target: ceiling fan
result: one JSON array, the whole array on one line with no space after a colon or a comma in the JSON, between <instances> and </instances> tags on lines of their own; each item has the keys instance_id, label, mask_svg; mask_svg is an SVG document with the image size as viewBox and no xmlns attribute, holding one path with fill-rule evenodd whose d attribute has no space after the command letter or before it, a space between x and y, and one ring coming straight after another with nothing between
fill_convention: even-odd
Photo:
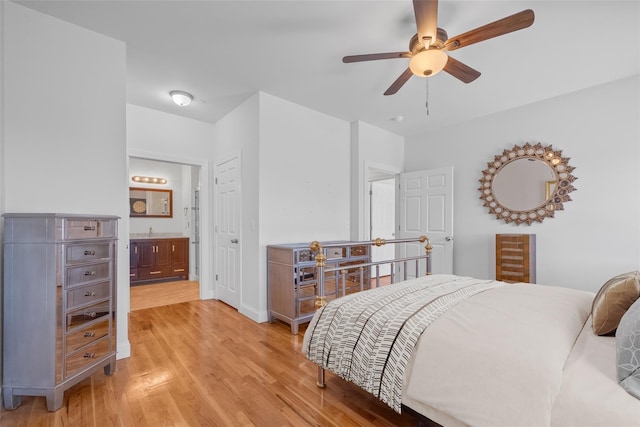
<instances>
[{"instance_id":1,"label":"ceiling fan","mask_svg":"<svg viewBox=\"0 0 640 427\"><path fill-rule=\"evenodd\" d=\"M413 0L414 11L418 33L411 38L408 51L345 56L342 62L347 63L386 59L403 58L410 58L409 66L393 83L383 94L391 95L396 93L409 79L413 75L424 77L432 76L443 70L464 83L470 83L480 76L480 72L448 55L447 52L531 26L534 21L534 12L528 9L469 31L452 38L448 38L446 31L437 27L437 18L438 0Z\"/></svg>"}]
</instances>

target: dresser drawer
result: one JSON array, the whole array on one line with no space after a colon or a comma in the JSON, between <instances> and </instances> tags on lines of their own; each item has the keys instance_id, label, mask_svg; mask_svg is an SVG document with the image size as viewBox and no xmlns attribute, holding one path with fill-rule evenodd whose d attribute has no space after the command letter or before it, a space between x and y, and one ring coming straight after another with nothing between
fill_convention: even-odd
<instances>
[{"instance_id":1,"label":"dresser drawer","mask_svg":"<svg viewBox=\"0 0 640 427\"><path fill-rule=\"evenodd\" d=\"M89 239L102 238L111 238L116 237L116 220L85 219L64 219L64 236L65 240Z\"/></svg>"},{"instance_id":2,"label":"dresser drawer","mask_svg":"<svg viewBox=\"0 0 640 427\"><path fill-rule=\"evenodd\" d=\"M325 254L326 258L329 259L341 258L345 256L344 249L345 248L337 248L331 247L333 248L329 248L325 249L326 253Z\"/></svg>"},{"instance_id":3,"label":"dresser drawer","mask_svg":"<svg viewBox=\"0 0 640 427\"><path fill-rule=\"evenodd\" d=\"M109 259L111 256L111 245L108 243L94 243L96 244L67 245L65 251L67 264L72 264L80 262L85 262L105 259Z\"/></svg>"},{"instance_id":4,"label":"dresser drawer","mask_svg":"<svg viewBox=\"0 0 640 427\"><path fill-rule=\"evenodd\" d=\"M173 274L178 275L185 275L186 271L186 268L182 267L172 267L170 270Z\"/></svg>"},{"instance_id":5,"label":"dresser drawer","mask_svg":"<svg viewBox=\"0 0 640 427\"><path fill-rule=\"evenodd\" d=\"M65 359L65 372L64 377L68 378L81 371L85 368L91 365L105 356L109 353L110 337L106 336L101 340L90 346L76 352L72 354Z\"/></svg>"},{"instance_id":6,"label":"dresser drawer","mask_svg":"<svg viewBox=\"0 0 640 427\"><path fill-rule=\"evenodd\" d=\"M87 286L74 288L67 291L67 310L69 310L79 306L83 306L90 303L110 297L110 286L111 282L107 281Z\"/></svg>"},{"instance_id":7,"label":"dresser drawer","mask_svg":"<svg viewBox=\"0 0 640 427\"><path fill-rule=\"evenodd\" d=\"M105 336L109 335L109 322L106 316L104 320L96 324L92 324L88 328L67 334L65 339L66 341L66 353L69 354L74 352L80 348L90 344Z\"/></svg>"},{"instance_id":8,"label":"dresser drawer","mask_svg":"<svg viewBox=\"0 0 640 427\"><path fill-rule=\"evenodd\" d=\"M72 311L66 313L66 326L68 332L82 327L86 324L109 315L110 301L107 300L84 308Z\"/></svg>"},{"instance_id":9,"label":"dresser drawer","mask_svg":"<svg viewBox=\"0 0 640 427\"><path fill-rule=\"evenodd\" d=\"M156 267L154 268L138 268L138 277L140 280L157 279L161 279L167 277L173 276L172 267Z\"/></svg>"},{"instance_id":10,"label":"dresser drawer","mask_svg":"<svg viewBox=\"0 0 640 427\"><path fill-rule=\"evenodd\" d=\"M109 280L111 277L111 262L104 262L102 263L98 263L74 267L70 267L66 269L66 287L68 288L91 282Z\"/></svg>"}]
</instances>

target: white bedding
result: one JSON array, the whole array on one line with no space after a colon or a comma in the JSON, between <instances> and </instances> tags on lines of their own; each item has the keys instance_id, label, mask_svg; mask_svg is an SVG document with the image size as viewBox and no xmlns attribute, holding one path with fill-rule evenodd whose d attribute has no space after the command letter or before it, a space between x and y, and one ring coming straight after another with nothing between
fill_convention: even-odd
<instances>
[{"instance_id":1,"label":"white bedding","mask_svg":"<svg viewBox=\"0 0 640 427\"><path fill-rule=\"evenodd\" d=\"M640 401L628 393L616 382L616 345L614 337L598 336L592 332L591 319L590 317L575 345L565 368L561 389L552 409L552 427L559 427L569 426L592 427L611 426L628 427L640 427Z\"/></svg>"},{"instance_id":2,"label":"white bedding","mask_svg":"<svg viewBox=\"0 0 640 427\"><path fill-rule=\"evenodd\" d=\"M461 426L522 427L526 426L581 427L585 426L640 427L640 403L616 383L615 338L595 336L591 330L590 315L593 293L552 286L515 284L486 290L458 303L430 324L420 337L410 357L402 383L402 404L445 426ZM433 280L440 281L443 277L431 276Z\"/></svg>"},{"instance_id":3,"label":"white bedding","mask_svg":"<svg viewBox=\"0 0 640 427\"><path fill-rule=\"evenodd\" d=\"M410 354L425 328L461 301L493 288L507 285L501 282L448 275L422 276L396 284L349 295L333 301L316 312L305 333L302 347L308 358L315 363L369 392L397 411L401 412L403 380Z\"/></svg>"},{"instance_id":4,"label":"white bedding","mask_svg":"<svg viewBox=\"0 0 640 427\"><path fill-rule=\"evenodd\" d=\"M615 338L595 336L591 330L589 314L593 297L592 293L551 286L516 284L482 293L460 303L425 331L413 353L411 366L405 374L402 403L445 426L554 426L563 427L604 426L627 427L640 426L640 401L627 394L617 383L615 378Z\"/></svg>"}]
</instances>

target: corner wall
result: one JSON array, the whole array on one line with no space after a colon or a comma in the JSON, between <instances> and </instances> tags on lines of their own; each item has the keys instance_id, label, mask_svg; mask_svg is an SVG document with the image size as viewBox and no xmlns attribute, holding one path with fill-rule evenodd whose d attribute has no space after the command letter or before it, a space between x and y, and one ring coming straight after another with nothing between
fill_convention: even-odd
<instances>
[{"instance_id":1,"label":"corner wall","mask_svg":"<svg viewBox=\"0 0 640 427\"><path fill-rule=\"evenodd\" d=\"M329 240L348 240L351 226L349 221L350 173L349 123L310 109L264 93L260 93L259 192L259 221L260 233L258 245L259 266L257 279L258 289L252 291L252 301L260 311L260 321L266 320L267 310L267 287L266 246L272 244L305 242Z\"/></svg>"},{"instance_id":2,"label":"corner wall","mask_svg":"<svg viewBox=\"0 0 640 427\"><path fill-rule=\"evenodd\" d=\"M241 156L241 217L239 234L242 266L240 281L240 290L238 312L256 321L264 321L263 309L259 305L260 282L258 268L260 260L258 247L259 235L259 162L260 148L259 124L260 94L256 93L230 113L214 124L213 153L213 168L212 179L214 178L216 165L229 160L234 157ZM211 188L215 188L212 180Z\"/></svg>"},{"instance_id":3,"label":"corner wall","mask_svg":"<svg viewBox=\"0 0 640 427\"><path fill-rule=\"evenodd\" d=\"M640 254L640 109L640 76L635 76L489 116L470 122L406 139L406 170L411 171L453 165L456 176L454 193L455 219L454 273L482 278L495 278L495 233L534 233L537 239L537 283L595 291L609 278L617 274L638 269ZM561 150L575 169L573 173L578 179L573 185L578 189L570 194L573 201L566 203L564 211L558 211L554 217L529 226L506 224L489 214L479 198L478 181L487 163L504 150L526 142L540 142Z\"/></svg>"},{"instance_id":4,"label":"corner wall","mask_svg":"<svg viewBox=\"0 0 640 427\"><path fill-rule=\"evenodd\" d=\"M0 2L0 213L6 212L5 205L5 200L6 188L4 174L4 166L5 126L5 116L4 87L5 86L4 73L5 64L4 57L6 35L5 32L5 19L6 15L5 10L5 2ZM4 292L0 292L0 354L2 356L3 330L2 326L3 318L3 308L4 304L3 297ZM0 355L0 384L3 382L3 361ZM0 216L0 241L3 241L3 232L4 228L2 219ZM4 263L0 261L0 277L4 277ZM0 245L0 259L4 259L3 248L4 245ZM0 388L0 401L3 401L2 396L2 391Z\"/></svg>"},{"instance_id":5,"label":"corner wall","mask_svg":"<svg viewBox=\"0 0 640 427\"><path fill-rule=\"evenodd\" d=\"M370 198L368 185L369 177L369 168L387 171L391 173L399 173L404 171L404 161L405 145L403 137L360 121L351 122L351 160L350 164L351 182L351 192L352 196L350 202L351 224L351 240L368 240L369 228L369 221L366 217L367 207L370 203Z\"/></svg>"},{"instance_id":6,"label":"corner wall","mask_svg":"<svg viewBox=\"0 0 640 427\"><path fill-rule=\"evenodd\" d=\"M119 221L118 266L118 293L128 288L128 259L127 242L121 238L128 234L128 200L123 189L127 188L125 138L126 51L123 43L40 13L11 2L3 2L3 45L2 105L11 107L3 110L3 154L2 159L4 212L51 212L117 215L124 219ZM127 327L128 304L118 300L117 341L118 359L130 355Z\"/></svg>"}]
</instances>

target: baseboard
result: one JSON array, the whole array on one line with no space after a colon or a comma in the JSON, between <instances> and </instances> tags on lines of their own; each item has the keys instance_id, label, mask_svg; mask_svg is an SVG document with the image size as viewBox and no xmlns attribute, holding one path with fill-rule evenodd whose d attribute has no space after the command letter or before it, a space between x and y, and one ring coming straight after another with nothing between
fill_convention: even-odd
<instances>
[{"instance_id":1,"label":"baseboard","mask_svg":"<svg viewBox=\"0 0 640 427\"><path fill-rule=\"evenodd\" d=\"M238 311L241 314L253 320L258 323L262 323L268 321L268 311L257 311L247 306L241 305Z\"/></svg>"}]
</instances>

